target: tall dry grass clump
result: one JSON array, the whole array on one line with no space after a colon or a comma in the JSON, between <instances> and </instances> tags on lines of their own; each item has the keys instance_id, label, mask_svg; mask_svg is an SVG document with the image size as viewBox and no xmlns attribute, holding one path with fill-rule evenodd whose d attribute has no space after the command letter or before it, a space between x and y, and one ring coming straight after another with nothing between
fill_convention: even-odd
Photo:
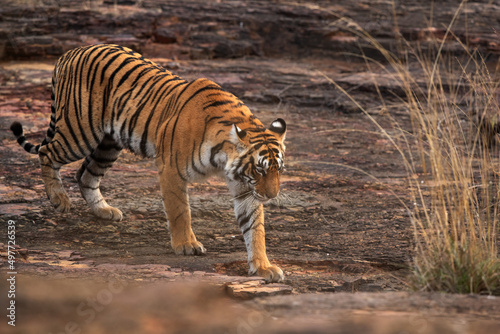
<instances>
[{"instance_id":1,"label":"tall dry grass clump","mask_svg":"<svg viewBox=\"0 0 500 334\"><path fill-rule=\"evenodd\" d=\"M498 83L488 71L486 64L478 55L469 53L465 64L456 59L445 60L439 52L434 61L418 59L424 75L425 88L418 89L409 82L406 104L413 121L414 132L418 140L418 150L422 157L419 161L427 175L424 189L420 179L412 179L413 198L417 204L411 214L415 230L416 251L414 259L414 284L417 289L465 293L498 293L500 286L500 261L498 255L497 241L499 224L499 194L498 177L500 170L497 152L490 147L492 133L484 130L493 128L492 122L499 111L497 100ZM430 198L425 197L427 191Z\"/></svg>"},{"instance_id":2,"label":"tall dry grass clump","mask_svg":"<svg viewBox=\"0 0 500 334\"><path fill-rule=\"evenodd\" d=\"M433 39L434 44L425 51L400 37L398 56L385 49L371 36L353 22L343 19L335 23L367 41L383 55L390 66L365 58L369 67L374 68L374 77L383 72L392 76L404 91L402 101L412 120L412 133L402 130L398 140L391 136L360 106L397 148L405 162L409 176L411 205L407 206L414 229L415 247L412 282L415 289L420 290L460 293L477 293L500 294L500 261L498 249L500 187L499 183L500 167L498 149L490 147L497 127L500 111L498 103L499 79L495 73L491 73L482 57L453 35L453 26L465 4L465 0L459 6L443 37ZM445 42L453 40L461 46L460 59L444 55ZM339 90L343 89L332 81Z\"/></svg>"}]
</instances>

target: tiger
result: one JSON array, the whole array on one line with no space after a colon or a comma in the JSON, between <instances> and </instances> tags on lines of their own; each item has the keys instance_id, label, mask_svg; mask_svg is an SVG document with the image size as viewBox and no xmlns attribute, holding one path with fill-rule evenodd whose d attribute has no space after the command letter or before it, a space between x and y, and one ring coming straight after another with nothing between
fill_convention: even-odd
<instances>
[{"instance_id":1,"label":"tiger","mask_svg":"<svg viewBox=\"0 0 500 334\"><path fill-rule=\"evenodd\" d=\"M281 117L275 120L266 128L240 99L206 78L187 81L127 47L108 44L100 44L80 47L67 52L56 61L51 82L51 109L50 124L42 142L37 145L29 143L24 136L22 125L18 122L12 123L11 130L19 143L27 152L38 155L41 168L41 175L48 198L58 212L69 212L70 201L61 181L60 168L65 164L84 159L75 176L82 196L96 217L120 222L123 218L122 211L107 204L100 191L101 179L117 159L123 148L143 157L153 158L159 173L160 189L168 223L171 247L177 255L203 255L207 253L202 243L198 241L191 227L191 214L188 195L188 185L214 175L224 177L233 199L235 216L243 237L248 257L248 274L261 276L268 282L278 282L284 279L283 271L277 266L270 263L266 253L263 204L278 196L280 189L280 176L284 169L286 124Z\"/></svg>"}]
</instances>

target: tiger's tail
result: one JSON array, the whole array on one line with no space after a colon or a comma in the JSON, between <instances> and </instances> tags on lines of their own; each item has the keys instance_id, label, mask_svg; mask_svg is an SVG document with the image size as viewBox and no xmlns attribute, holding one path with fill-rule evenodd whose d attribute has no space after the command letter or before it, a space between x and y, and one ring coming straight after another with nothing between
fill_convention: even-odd
<instances>
[{"instance_id":1,"label":"tiger's tail","mask_svg":"<svg viewBox=\"0 0 500 334\"><path fill-rule=\"evenodd\" d=\"M41 144L35 145L27 141L25 136L24 136L22 124L16 121L10 127L10 129L13 133L16 138L18 143L24 148L24 150L31 154L38 154L40 147L45 145L49 143L53 138L55 134L56 113L55 100L55 88L56 84L55 79L55 73L52 78L51 97L51 113L50 124L45 137Z\"/></svg>"}]
</instances>

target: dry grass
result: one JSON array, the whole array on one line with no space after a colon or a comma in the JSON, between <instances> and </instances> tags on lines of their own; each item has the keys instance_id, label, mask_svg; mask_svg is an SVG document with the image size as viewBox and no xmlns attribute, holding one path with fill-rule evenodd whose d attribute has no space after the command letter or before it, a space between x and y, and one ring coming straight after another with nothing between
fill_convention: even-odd
<instances>
[{"instance_id":1,"label":"dry grass","mask_svg":"<svg viewBox=\"0 0 500 334\"><path fill-rule=\"evenodd\" d=\"M413 206L408 208L414 229L415 247L412 283L416 290L473 293L500 294L500 260L498 252L499 211L499 159L497 150L491 147L493 135L498 123L498 101L499 81L495 73L490 73L487 65L479 53L469 50L468 46L453 35L453 24L460 14L466 2L462 2L449 25L445 37L440 40L435 39L433 52L423 52L403 39L399 39L400 49L397 56L382 47L375 39L350 20L339 20L337 24L367 41L383 55L390 66L365 58L367 64L376 72L382 70L392 75L405 91L405 97L402 101L412 120L412 134L402 130L397 139L389 135L362 107L358 105L390 140L399 151L408 171ZM443 49L444 43L452 38L460 44L466 57L459 59L445 56ZM384 105L384 97L379 94Z\"/></svg>"},{"instance_id":2,"label":"dry grass","mask_svg":"<svg viewBox=\"0 0 500 334\"><path fill-rule=\"evenodd\" d=\"M443 60L439 55L434 62L419 60L426 77L427 87L419 96L409 90L407 94L407 106L413 119L414 129L417 134L423 169L428 174L430 201L423 196L424 190L417 181L413 185L415 202L420 204L415 207L412 217L417 245L414 264L415 287L419 289L464 293L489 293L500 292L500 261L498 257L497 241L499 208L498 199L498 157L483 138L482 126L477 127L469 111L473 108L475 113L479 116L480 124L485 124L492 114L497 113L496 98L497 85L488 72L485 63L475 55L469 54L469 66L464 66L456 60ZM452 78L451 82L445 83L443 78ZM447 61L444 67L439 63ZM476 103L477 99L486 103Z\"/></svg>"}]
</instances>

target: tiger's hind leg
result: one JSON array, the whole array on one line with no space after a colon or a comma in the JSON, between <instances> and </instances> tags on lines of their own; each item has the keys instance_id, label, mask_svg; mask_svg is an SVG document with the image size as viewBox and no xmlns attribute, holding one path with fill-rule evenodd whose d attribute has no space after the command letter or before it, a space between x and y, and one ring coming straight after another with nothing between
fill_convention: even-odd
<instances>
[{"instance_id":1,"label":"tiger's hind leg","mask_svg":"<svg viewBox=\"0 0 500 334\"><path fill-rule=\"evenodd\" d=\"M93 214L100 218L118 221L123 218L122 211L107 204L102 195L99 188L101 179L116 160L120 153L122 148L109 136L105 136L103 140L98 146L90 155L86 157L76 176L80 189L82 195L90 207Z\"/></svg>"},{"instance_id":2,"label":"tiger's hind leg","mask_svg":"<svg viewBox=\"0 0 500 334\"><path fill-rule=\"evenodd\" d=\"M52 143L41 147L38 153L41 167L42 179L45 185L45 190L50 201L58 212L68 212L70 208L70 200L62 184L60 173L60 168L70 161L61 161L59 156L51 149L53 145Z\"/></svg>"}]
</instances>

